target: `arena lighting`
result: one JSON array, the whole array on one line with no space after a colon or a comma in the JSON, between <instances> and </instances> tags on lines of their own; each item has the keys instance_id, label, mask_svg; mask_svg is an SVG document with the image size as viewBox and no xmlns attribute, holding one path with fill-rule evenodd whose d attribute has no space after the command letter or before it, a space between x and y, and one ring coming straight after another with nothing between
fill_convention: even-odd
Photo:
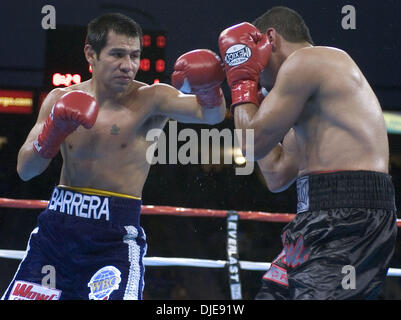
<instances>
[{"instance_id":1,"label":"arena lighting","mask_svg":"<svg viewBox=\"0 0 401 320\"><path fill-rule=\"evenodd\" d=\"M33 102L33 98L34 94L33 91L23 90L18 90L0 89L0 113L16 113L16 114L20 113L27 114L32 113Z\"/></svg>"},{"instance_id":2,"label":"arena lighting","mask_svg":"<svg viewBox=\"0 0 401 320\"><path fill-rule=\"evenodd\" d=\"M238 165L242 165L246 163L246 160L242 153L242 152L241 148L237 147L235 149L234 147L232 153L233 151L234 162Z\"/></svg>"},{"instance_id":3,"label":"arena lighting","mask_svg":"<svg viewBox=\"0 0 401 320\"><path fill-rule=\"evenodd\" d=\"M383 112L383 115L384 117L387 130L388 133L395 134L401 134L401 112Z\"/></svg>"}]
</instances>

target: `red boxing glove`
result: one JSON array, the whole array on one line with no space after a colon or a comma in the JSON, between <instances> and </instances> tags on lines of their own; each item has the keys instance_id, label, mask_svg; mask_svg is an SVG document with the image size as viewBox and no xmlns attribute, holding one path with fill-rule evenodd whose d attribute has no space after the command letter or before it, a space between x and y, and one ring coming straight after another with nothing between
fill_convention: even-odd
<instances>
[{"instance_id":1,"label":"red boxing glove","mask_svg":"<svg viewBox=\"0 0 401 320\"><path fill-rule=\"evenodd\" d=\"M177 60L174 66L174 71L172 75L172 85L179 90L185 93L195 94L200 105L206 108L212 108L220 106L223 100L223 93L221 89L221 83L225 80L225 75L222 62L218 55L209 50L203 49L200 49L191 51L180 56Z\"/></svg>"},{"instance_id":2,"label":"red boxing glove","mask_svg":"<svg viewBox=\"0 0 401 320\"><path fill-rule=\"evenodd\" d=\"M45 122L41 132L34 144L34 149L44 158L53 158L57 153L61 144L67 136L77 129L79 125L83 125L86 129L90 129L94 124L96 120L98 112L98 105L95 99L88 94L82 91L72 91L63 95L54 105L49 116L48 117Z\"/></svg>"},{"instance_id":3,"label":"red boxing glove","mask_svg":"<svg viewBox=\"0 0 401 320\"><path fill-rule=\"evenodd\" d=\"M231 89L232 99L231 112L236 105L244 103L253 103L258 106L258 81L260 73L265 67L270 56L271 50L271 46L266 35L258 31L258 29L249 23L245 22L233 26L223 31L219 37L219 42L220 54L224 59L227 78L227 81Z\"/></svg>"}]
</instances>

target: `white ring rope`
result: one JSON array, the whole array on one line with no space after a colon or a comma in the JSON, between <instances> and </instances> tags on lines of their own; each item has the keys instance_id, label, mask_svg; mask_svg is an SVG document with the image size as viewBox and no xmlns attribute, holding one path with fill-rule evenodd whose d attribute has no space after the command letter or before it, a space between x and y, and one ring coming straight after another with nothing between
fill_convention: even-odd
<instances>
[{"instance_id":1,"label":"white ring rope","mask_svg":"<svg viewBox=\"0 0 401 320\"><path fill-rule=\"evenodd\" d=\"M195 258L177 258L155 257L144 257L144 264L147 266L171 266L194 267L217 268L223 268L227 266L227 261L223 260L193 259ZM260 271L267 271L271 263L256 262L246 261L240 261L240 265L241 269L245 270ZM21 260L25 255L25 251L19 250L4 250L0 249L0 258L4 258L15 259ZM401 277L401 269L393 268L389 268L387 276Z\"/></svg>"}]
</instances>

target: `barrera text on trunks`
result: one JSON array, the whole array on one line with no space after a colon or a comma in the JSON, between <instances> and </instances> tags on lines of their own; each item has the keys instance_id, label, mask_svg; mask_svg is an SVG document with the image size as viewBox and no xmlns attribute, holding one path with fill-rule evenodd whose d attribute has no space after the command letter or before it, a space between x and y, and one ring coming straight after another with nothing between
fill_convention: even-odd
<instances>
[{"instance_id":1,"label":"barrera text on trunks","mask_svg":"<svg viewBox=\"0 0 401 320\"><path fill-rule=\"evenodd\" d=\"M178 133L176 121L169 121L168 136L168 142L165 132L161 129L152 129L147 132L146 141L153 142L147 149L146 154L146 159L149 164L200 164L232 164L233 160L238 164L240 164L237 160L239 152L243 160L241 164L246 164L235 168L236 175L248 175L252 174L254 167L254 134L253 129L237 129L231 130L226 128L220 131L216 128L208 129L201 129L200 133L190 128L181 129ZM179 147L178 142L186 142Z\"/></svg>"},{"instance_id":2,"label":"barrera text on trunks","mask_svg":"<svg viewBox=\"0 0 401 320\"><path fill-rule=\"evenodd\" d=\"M80 217L86 218L99 219L109 221L109 197L102 197L94 195L89 195L62 189L60 188L55 188L52 194L51 199L48 206L48 209Z\"/></svg>"}]
</instances>

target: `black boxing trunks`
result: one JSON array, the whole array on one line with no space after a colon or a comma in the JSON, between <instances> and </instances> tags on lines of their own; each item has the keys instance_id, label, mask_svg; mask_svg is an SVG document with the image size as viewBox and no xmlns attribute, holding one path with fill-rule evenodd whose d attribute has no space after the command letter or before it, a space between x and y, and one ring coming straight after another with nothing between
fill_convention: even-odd
<instances>
[{"instance_id":1,"label":"black boxing trunks","mask_svg":"<svg viewBox=\"0 0 401 320\"><path fill-rule=\"evenodd\" d=\"M38 225L31 234L25 256L21 263L13 280L2 298L6 300L133 300L141 299L144 285L144 272L143 257L146 252L146 239L144 231L140 226L141 200L133 197L94 189L59 186L55 188L47 207L38 217Z\"/></svg>"},{"instance_id":2,"label":"black boxing trunks","mask_svg":"<svg viewBox=\"0 0 401 320\"><path fill-rule=\"evenodd\" d=\"M397 234L395 198L391 177L387 174L368 171L340 171L336 172L313 174L297 178L297 215L282 231L283 250L274 260L262 279L262 286L255 299L315 299L319 300L334 299L338 300L351 299L375 299L379 293L386 276L393 253Z\"/></svg>"}]
</instances>

